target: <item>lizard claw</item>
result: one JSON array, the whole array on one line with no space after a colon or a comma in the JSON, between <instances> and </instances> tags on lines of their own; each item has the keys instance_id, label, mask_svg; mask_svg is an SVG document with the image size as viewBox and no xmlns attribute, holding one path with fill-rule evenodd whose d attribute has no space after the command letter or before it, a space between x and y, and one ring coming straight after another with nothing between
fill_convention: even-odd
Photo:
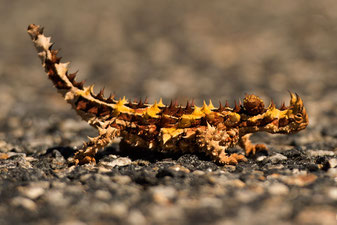
<instances>
[{"instance_id":1,"label":"lizard claw","mask_svg":"<svg viewBox=\"0 0 337 225\"><path fill-rule=\"evenodd\" d=\"M234 153L229 156L224 156L220 159L220 163L222 164L229 165L236 165L241 161L246 162L247 160L247 159L244 155L240 154L238 154Z\"/></svg>"},{"instance_id":2,"label":"lizard claw","mask_svg":"<svg viewBox=\"0 0 337 225\"><path fill-rule=\"evenodd\" d=\"M77 152L76 152L73 158L70 159L70 162L75 165L81 165L90 163L91 164L96 164L96 161L94 157L90 155L84 154L86 153L82 150L81 150Z\"/></svg>"},{"instance_id":3,"label":"lizard claw","mask_svg":"<svg viewBox=\"0 0 337 225\"><path fill-rule=\"evenodd\" d=\"M268 151L268 147L267 149L266 145L262 144L255 144L257 145L253 145L249 148L246 148L245 155L246 153L246 157L247 156L253 155L254 156L257 152Z\"/></svg>"}]
</instances>

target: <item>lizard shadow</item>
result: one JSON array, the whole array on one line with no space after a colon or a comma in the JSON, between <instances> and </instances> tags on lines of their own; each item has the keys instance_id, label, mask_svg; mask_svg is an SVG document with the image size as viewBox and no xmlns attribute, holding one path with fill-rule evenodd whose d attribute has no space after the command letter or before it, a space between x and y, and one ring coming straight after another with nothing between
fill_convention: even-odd
<instances>
[{"instance_id":1,"label":"lizard shadow","mask_svg":"<svg viewBox=\"0 0 337 225\"><path fill-rule=\"evenodd\" d=\"M143 160L148 161L152 163L157 161L161 161L167 159L171 159L175 160L185 154L183 153L177 153L152 151L145 148L133 147L123 142L114 145L110 145L99 151L95 156L97 164L101 160L103 160L110 155L115 155L119 157L129 157L132 161L139 160ZM46 152L43 156L48 156L52 158L57 158L59 154L66 160L74 155L77 151L77 149L69 146L54 146L49 148L48 148ZM200 155L201 159L204 156Z\"/></svg>"},{"instance_id":2,"label":"lizard shadow","mask_svg":"<svg viewBox=\"0 0 337 225\"><path fill-rule=\"evenodd\" d=\"M45 156L51 155L52 157L56 157L58 151L65 159L67 159L75 154L76 151L77 150L69 146L54 146L49 148L48 148L45 154L42 155Z\"/></svg>"},{"instance_id":3,"label":"lizard shadow","mask_svg":"<svg viewBox=\"0 0 337 225\"><path fill-rule=\"evenodd\" d=\"M183 156L192 154L196 156L199 160L206 161L210 161L210 157L202 153L197 151L193 153L172 152L168 152L152 151L146 148L133 147L126 143L122 141L118 144L114 144L110 145L99 151L95 156L96 162L103 160L111 155L115 155L119 157L129 157L132 161L141 160L148 161L154 163L159 161L170 160L177 160ZM60 154L67 160L68 158L73 157L77 150L75 148L68 146L53 146L55 147L48 148L44 156L51 155L52 158L57 158L57 155ZM234 148L229 150L230 153L236 153L238 149Z\"/></svg>"},{"instance_id":4,"label":"lizard shadow","mask_svg":"<svg viewBox=\"0 0 337 225\"><path fill-rule=\"evenodd\" d=\"M122 157L127 157L131 159L132 161L139 160L144 160L153 163L157 161L161 161L167 159L171 159L175 160L184 155L184 153L168 152L152 151L146 148L137 147L133 147L123 141L122 140L119 144L115 145L111 145L107 147L102 151L99 151L95 157L97 161L98 162L108 155L116 155Z\"/></svg>"}]
</instances>

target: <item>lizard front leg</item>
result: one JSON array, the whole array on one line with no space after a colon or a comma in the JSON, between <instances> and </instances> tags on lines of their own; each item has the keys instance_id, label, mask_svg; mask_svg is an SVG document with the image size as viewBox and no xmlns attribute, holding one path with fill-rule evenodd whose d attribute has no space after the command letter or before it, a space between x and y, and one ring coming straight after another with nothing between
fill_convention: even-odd
<instances>
[{"instance_id":1,"label":"lizard front leg","mask_svg":"<svg viewBox=\"0 0 337 225\"><path fill-rule=\"evenodd\" d=\"M245 150L245 154L246 156L255 155L257 152L262 151L268 151L268 148L263 144L252 144L250 140L250 138L251 134L247 134L245 135L240 137L239 142L239 146L243 149Z\"/></svg>"},{"instance_id":2,"label":"lizard front leg","mask_svg":"<svg viewBox=\"0 0 337 225\"><path fill-rule=\"evenodd\" d=\"M118 134L118 129L111 127L109 127L105 129L99 129L99 136L93 138L89 138L88 142L84 143L82 148L76 152L74 156L70 161L76 165L78 164L95 163L96 161L94 157L98 151L99 149L103 148L111 142Z\"/></svg>"}]
</instances>

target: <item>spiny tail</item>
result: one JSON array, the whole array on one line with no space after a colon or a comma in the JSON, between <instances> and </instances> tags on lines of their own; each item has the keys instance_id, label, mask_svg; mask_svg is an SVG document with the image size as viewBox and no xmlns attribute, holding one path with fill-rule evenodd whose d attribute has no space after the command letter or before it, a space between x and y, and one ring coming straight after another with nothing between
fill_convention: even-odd
<instances>
[{"instance_id":1,"label":"spiny tail","mask_svg":"<svg viewBox=\"0 0 337 225\"><path fill-rule=\"evenodd\" d=\"M61 93L67 102L71 104L72 106L84 120L88 121L91 125L95 126L94 120L109 115L113 115L116 103L119 103L111 96L105 99L103 95L104 90L101 90L96 96L93 92L93 86L84 87L84 81L80 82L75 81L75 79L77 72L73 73L69 73L68 70L69 62L61 63L61 57L57 57L58 50L52 50L53 43L51 43L51 38L43 35L43 27L32 24L28 26L28 32L36 48L38 55L42 62L42 64L49 78L57 89L59 93Z\"/></svg>"}]
</instances>

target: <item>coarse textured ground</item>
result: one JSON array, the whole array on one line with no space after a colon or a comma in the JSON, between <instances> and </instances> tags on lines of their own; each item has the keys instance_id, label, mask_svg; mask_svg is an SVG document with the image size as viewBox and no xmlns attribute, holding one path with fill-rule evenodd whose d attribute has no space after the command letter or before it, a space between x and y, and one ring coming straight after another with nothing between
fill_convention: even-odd
<instances>
[{"instance_id":1,"label":"coarse textured ground","mask_svg":"<svg viewBox=\"0 0 337 225\"><path fill-rule=\"evenodd\" d=\"M1 36L0 42L0 224L56 224L71 225L94 224L263 224L285 225L298 224L336 224L337 203L337 5L334 0L234 1L171 0L109 1L0 1ZM44 73L26 30L29 23L43 24L46 35L52 35L65 60L71 60L72 70L80 69L79 77L95 84L97 88L105 86L106 93L111 90L120 96L125 95L130 98L149 97L150 102L162 96L167 103L172 97L185 105L186 99L194 98L198 104L204 99L211 99L215 102L243 98L245 93L255 93L268 102L271 97L278 104L283 100L289 100L287 90L297 92L303 99L309 115L310 125L305 131L288 136L260 134L253 137L255 141L266 143L270 149L269 155L260 155L236 166L218 166L202 155L176 155L153 153L131 149L116 142L97 155L97 165L68 166L67 159L88 136L96 136L95 130L82 121L56 92Z\"/></svg>"}]
</instances>

